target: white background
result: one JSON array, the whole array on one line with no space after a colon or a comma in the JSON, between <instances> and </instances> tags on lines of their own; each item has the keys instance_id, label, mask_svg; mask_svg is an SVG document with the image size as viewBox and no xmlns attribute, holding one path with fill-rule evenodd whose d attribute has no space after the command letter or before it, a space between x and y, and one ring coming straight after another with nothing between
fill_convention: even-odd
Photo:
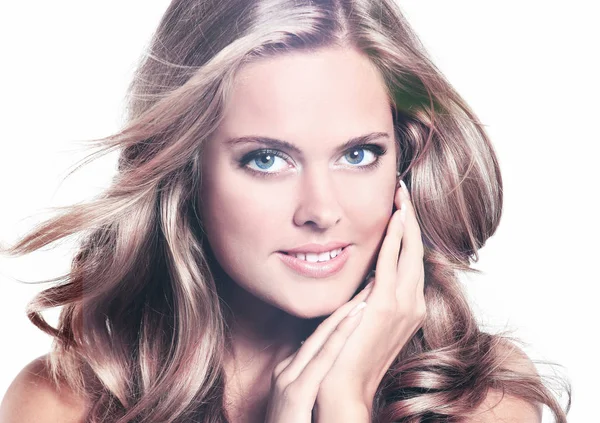
<instances>
[{"instance_id":1,"label":"white background","mask_svg":"<svg viewBox=\"0 0 600 423\"><path fill-rule=\"evenodd\" d=\"M475 266L485 274L465 278L469 296L480 320L490 331L513 329L532 358L556 362L565 367L557 370L572 380L574 397L569 422L590 422L597 413L591 408L598 393L598 286L597 265L599 226L597 222L598 141L599 83L597 14L592 1L505 1L501 2L412 0L399 3L436 63L485 124L497 150L505 184L505 208L499 229L480 252L480 260ZM0 5L1 93L0 98L0 241L10 242L48 214L39 214L46 208L88 199L106 186L114 169L116 156L109 156L63 180L73 164L85 154L78 141L106 136L116 131L122 122L125 91L136 62L169 2L140 0L91 2L41 1L4 2ZM0 259L0 396L23 365L47 351L51 340L29 323L24 313L25 303L44 285L22 285L13 279L36 281L58 276L67 271L71 252L68 241L56 247L18 259ZM57 313L49 312L46 317L54 323Z\"/></svg>"}]
</instances>

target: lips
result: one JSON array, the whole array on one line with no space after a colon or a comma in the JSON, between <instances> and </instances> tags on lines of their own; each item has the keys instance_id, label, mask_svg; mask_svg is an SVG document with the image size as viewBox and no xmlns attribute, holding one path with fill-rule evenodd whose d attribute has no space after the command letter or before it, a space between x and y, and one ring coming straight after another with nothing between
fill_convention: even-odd
<instances>
[{"instance_id":1,"label":"lips","mask_svg":"<svg viewBox=\"0 0 600 423\"><path fill-rule=\"evenodd\" d=\"M286 252L276 252L277 256L282 260L285 265L296 273L309 278L324 278L329 277L339 272L343 267L349 258L351 247L347 247L342 249L341 253L334 258L320 262L309 262L295 257L295 255L286 254Z\"/></svg>"}]
</instances>

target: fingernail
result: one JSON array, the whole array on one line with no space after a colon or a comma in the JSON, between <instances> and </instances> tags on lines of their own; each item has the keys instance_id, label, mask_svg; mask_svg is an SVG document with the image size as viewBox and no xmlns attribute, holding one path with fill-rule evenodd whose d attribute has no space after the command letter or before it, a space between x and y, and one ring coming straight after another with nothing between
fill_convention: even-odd
<instances>
[{"instance_id":1,"label":"fingernail","mask_svg":"<svg viewBox=\"0 0 600 423\"><path fill-rule=\"evenodd\" d=\"M355 315L361 310L367 306L367 303L363 301L364 302L360 302L348 315L348 317L351 317Z\"/></svg>"},{"instance_id":2,"label":"fingernail","mask_svg":"<svg viewBox=\"0 0 600 423\"><path fill-rule=\"evenodd\" d=\"M406 195L406 196L410 198L410 195L407 187L403 180L400 180L400 184L403 190L403 191Z\"/></svg>"}]
</instances>

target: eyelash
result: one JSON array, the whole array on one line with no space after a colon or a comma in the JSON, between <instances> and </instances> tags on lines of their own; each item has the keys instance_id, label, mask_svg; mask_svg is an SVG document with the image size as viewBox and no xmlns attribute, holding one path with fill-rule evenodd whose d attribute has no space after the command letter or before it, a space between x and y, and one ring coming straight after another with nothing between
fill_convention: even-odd
<instances>
[{"instance_id":1,"label":"eyelash","mask_svg":"<svg viewBox=\"0 0 600 423\"><path fill-rule=\"evenodd\" d=\"M278 150L266 148L268 149L263 149L255 150L243 156L239 161L239 166L252 173L262 177L269 177L277 175L280 172L259 172L246 166L252 160L267 154L271 154L284 159L289 158L286 154ZM386 154L387 150L386 148L378 144L368 143L370 144L361 144L353 147L347 150L344 155L356 150L367 150L371 152L375 155L375 161L367 165L359 166L350 166L357 168L361 171L365 171L376 168L380 165L380 157Z\"/></svg>"}]
</instances>

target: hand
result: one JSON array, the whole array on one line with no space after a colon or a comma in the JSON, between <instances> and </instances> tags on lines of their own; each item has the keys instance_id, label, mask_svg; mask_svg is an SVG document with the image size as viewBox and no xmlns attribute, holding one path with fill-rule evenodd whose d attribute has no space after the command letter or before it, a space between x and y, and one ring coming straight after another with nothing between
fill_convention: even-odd
<instances>
[{"instance_id":1,"label":"hand","mask_svg":"<svg viewBox=\"0 0 600 423\"><path fill-rule=\"evenodd\" d=\"M374 284L368 285L351 300L339 308L318 326L316 330L306 339L301 347L293 354L277 364L273 372L271 391L269 397L265 423L310 423L317 395L322 381L340 353L349 337L359 324L362 318L364 303ZM357 313L351 315L353 310Z\"/></svg>"},{"instance_id":2,"label":"hand","mask_svg":"<svg viewBox=\"0 0 600 423\"><path fill-rule=\"evenodd\" d=\"M383 377L405 344L420 328L425 318L423 247L420 229L405 185L403 183L396 193L394 201L399 210L395 211L390 220L377 260L375 272L375 280L360 325L350 336L329 372L321 383L316 403L317 415L334 415L335 408L343 407L339 402L342 398L354 404L361 404L371 411L375 393Z\"/></svg>"}]
</instances>

